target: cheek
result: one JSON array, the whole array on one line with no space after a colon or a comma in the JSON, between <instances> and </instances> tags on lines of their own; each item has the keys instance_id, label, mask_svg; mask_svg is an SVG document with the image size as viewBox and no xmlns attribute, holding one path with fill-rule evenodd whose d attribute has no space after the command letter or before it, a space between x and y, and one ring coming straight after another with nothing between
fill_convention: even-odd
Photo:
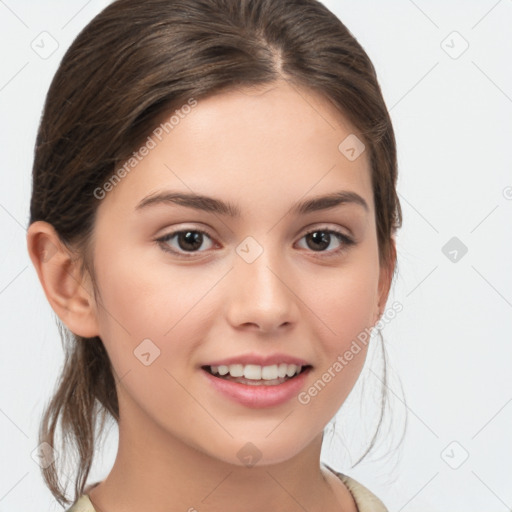
<instances>
[{"instance_id":1,"label":"cheek","mask_svg":"<svg viewBox=\"0 0 512 512\"><path fill-rule=\"evenodd\" d=\"M108 259L98 256L97 272L102 304L98 309L100 334L116 371L121 374L139 367L141 362L137 356L141 353L150 353L150 358L158 357L159 365L171 369L179 364L195 347L194 342L182 343L178 341L200 339L200 332L207 329L210 316L208 311L204 311L205 296L218 280L216 273L206 272L199 273L191 268L150 265L134 251L129 255L121 253L114 254L113 249L106 244L103 255L109 255Z\"/></svg>"},{"instance_id":2,"label":"cheek","mask_svg":"<svg viewBox=\"0 0 512 512\"><path fill-rule=\"evenodd\" d=\"M137 258L119 255L105 266L98 265L98 278L103 306L99 308L100 333L114 370L120 380L119 391L124 397L119 404L132 404L152 415L159 411L158 416L163 421L171 421L177 409L184 414L199 414L186 390L189 386L188 381L192 355L203 337L199 334L209 327L208 312L204 310L204 301L200 301L218 278L214 276L192 279L191 274L178 269L152 268L137 263Z\"/></svg>"},{"instance_id":3,"label":"cheek","mask_svg":"<svg viewBox=\"0 0 512 512\"><path fill-rule=\"evenodd\" d=\"M378 301L378 282L379 272L378 265L372 260L364 261L364 256L360 257L357 264L342 267L337 271L326 274L325 279L315 279L314 293L309 295L311 299L311 308L324 323L336 344L343 344L363 330L371 326L376 305Z\"/></svg>"},{"instance_id":4,"label":"cheek","mask_svg":"<svg viewBox=\"0 0 512 512\"><path fill-rule=\"evenodd\" d=\"M350 276L350 278L340 279L337 289L332 291L330 300L325 299L324 310L326 313L326 317L340 341L345 342L350 338L356 336L358 332L370 326L374 310L376 298L376 283L371 279L365 279L365 276Z\"/></svg>"},{"instance_id":5,"label":"cheek","mask_svg":"<svg viewBox=\"0 0 512 512\"><path fill-rule=\"evenodd\" d=\"M320 363L319 372L320 380L319 389L323 389L321 399L312 407L321 407L320 402L333 405L329 413L334 414L348 395L358 378L364 365L369 344L373 317L378 298L378 281L379 273L378 260L372 257L372 251L361 251L348 263L335 272L331 272L325 279L317 280L311 300L311 307L319 321L315 322L318 327L315 337L318 341L317 354Z\"/></svg>"},{"instance_id":6,"label":"cheek","mask_svg":"<svg viewBox=\"0 0 512 512\"><path fill-rule=\"evenodd\" d=\"M317 329L315 337L318 343L316 350L318 364L316 379L299 397L299 403L307 405L310 414L318 416L326 423L336 414L353 388L362 371L368 349L372 316L375 306L378 273L374 273L371 266L362 265L360 268L352 267L345 272L341 270L337 278L331 278L323 283L317 281L316 293L311 297L311 304L315 306L315 314Z\"/></svg>"}]
</instances>

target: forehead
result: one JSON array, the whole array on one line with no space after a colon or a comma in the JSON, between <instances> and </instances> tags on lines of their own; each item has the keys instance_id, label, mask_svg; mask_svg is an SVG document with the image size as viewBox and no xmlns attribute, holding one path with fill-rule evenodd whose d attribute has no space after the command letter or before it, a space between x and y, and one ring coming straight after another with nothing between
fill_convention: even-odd
<instances>
[{"instance_id":1,"label":"forehead","mask_svg":"<svg viewBox=\"0 0 512 512\"><path fill-rule=\"evenodd\" d=\"M365 197L371 208L371 181L366 150L356 158L347 158L346 150L347 142L361 140L346 118L326 99L317 93L281 81L271 84L226 91L198 100L193 107L181 110L177 108L161 117L155 125L159 135L149 134L154 146L107 195L105 203L111 201L122 202L133 211L142 197L163 188L170 188L210 195L236 197L239 203L253 202L253 207L265 205L266 201L284 200L297 201L303 196L325 193L341 188L350 189Z\"/></svg>"},{"instance_id":2,"label":"forehead","mask_svg":"<svg viewBox=\"0 0 512 512\"><path fill-rule=\"evenodd\" d=\"M340 136L356 132L342 113L326 98L314 91L281 80L272 84L239 88L222 92L200 100L198 106L183 120L189 131L203 147L218 146L217 136L244 144L248 148L258 148L260 154L266 154L264 143L270 144L273 149L282 148L281 153L306 141L314 142L316 149L323 148L337 156ZM302 147L302 152L307 155L307 147ZM180 131L180 124L172 131ZM293 155L287 153L287 158L291 160ZM231 149L236 149L234 144Z\"/></svg>"}]
</instances>

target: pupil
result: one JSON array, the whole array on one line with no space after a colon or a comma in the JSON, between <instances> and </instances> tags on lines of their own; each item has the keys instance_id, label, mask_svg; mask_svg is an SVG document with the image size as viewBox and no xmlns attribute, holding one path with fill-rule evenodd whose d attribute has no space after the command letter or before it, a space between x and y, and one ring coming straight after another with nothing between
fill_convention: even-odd
<instances>
[{"instance_id":1,"label":"pupil","mask_svg":"<svg viewBox=\"0 0 512 512\"><path fill-rule=\"evenodd\" d=\"M188 231L183 233L179 236L180 248L185 249L189 248L190 250L190 245L192 245L192 249L196 249L201 246L202 238L202 233ZM182 240L185 244L189 244L189 247L183 247Z\"/></svg>"},{"instance_id":2,"label":"pupil","mask_svg":"<svg viewBox=\"0 0 512 512\"><path fill-rule=\"evenodd\" d=\"M330 235L323 231L318 231L316 232L310 233L310 237L315 241L313 242L317 244L319 243L322 245L322 249L327 248L329 244L329 240L328 240ZM311 247L309 248L315 249L315 247Z\"/></svg>"}]
</instances>

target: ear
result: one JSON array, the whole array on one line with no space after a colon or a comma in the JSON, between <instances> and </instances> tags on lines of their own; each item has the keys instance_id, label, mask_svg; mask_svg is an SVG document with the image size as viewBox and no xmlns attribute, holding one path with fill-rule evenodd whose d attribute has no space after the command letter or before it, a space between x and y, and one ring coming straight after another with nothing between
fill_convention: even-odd
<instances>
[{"instance_id":1,"label":"ear","mask_svg":"<svg viewBox=\"0 0 512 512\"><path fill-rule=\"evenodd\" d=\"M36 221L31 224L27 231L27 246L29 255L37 273L47 299L55 312L63 323L75 334L84 337L93 337L99 335L92 284L89 277L82 278L79 273L79 262L74 260L72 254L62 242L51 224L43 221Z\"/></svg>"},{"instance_id":2,"label":"ear","mask_svg":"<svg viewBox=\"0 0 512 512\"><path fill-rule=\"evenodd\" d=\"M374 314L373 325L375 325L381 317L384 312L385 305L386 305L391 285L396 264L396 244L395 237L391 236L388 263L380 268L378 288L378 303Z\"/></svg>"}]
</instances>

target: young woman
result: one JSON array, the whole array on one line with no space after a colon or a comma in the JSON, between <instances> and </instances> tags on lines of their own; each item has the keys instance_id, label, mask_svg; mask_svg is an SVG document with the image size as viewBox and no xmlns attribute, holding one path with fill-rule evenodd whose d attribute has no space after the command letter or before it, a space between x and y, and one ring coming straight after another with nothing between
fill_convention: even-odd
<instances>
[{"instance_id":1,"label":"young woman","mask_svg":"<svg viewBox=\"0 0 512 512\"><path fill-rule=\"evenodd\" d=\"M336 16L315 0L116 0L88 24L65 54L49 90L37 140L27 246L47 298L60 320L67 351L61 379L41 423L40 439L49 463L42 465L45 482L61 505L71 504L58 477L71 443L76 443L78 462L71 512L195 511L386 511L383 502L356 480L319 462L324 429L345 401L361 373L368 347L367 333L383 315L396 265L394 235L402 220L396 189L397 170L394 134L373 67L366 53ZM119 424L119 447L113 468L104 480L85 485L96 448L96 433L110 416ZM63 448L55 447L58 424L64 436Z\"/></svg>"}]
</instances>

